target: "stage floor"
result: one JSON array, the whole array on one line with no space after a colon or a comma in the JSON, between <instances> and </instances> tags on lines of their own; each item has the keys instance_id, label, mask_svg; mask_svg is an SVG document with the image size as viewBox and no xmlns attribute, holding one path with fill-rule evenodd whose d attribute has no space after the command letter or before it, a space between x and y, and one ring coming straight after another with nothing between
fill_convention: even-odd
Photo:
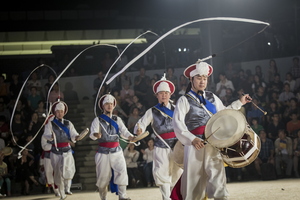
<instances>
[{"instance_id":1,"label":"stage floor","mask_svg":"<svg viewBox=\"0 0 300 200\"><path fill-rule=\"evenodd\" d=\"M230 200L293 200L300 199L300 179L279 179L281 180L267 181L259 181L241 182L237 182L226 184L230 194ZM160 200L161 196L158 188L140 188L136 189L128 189L127 193L129 197L133 200ZM73 195L68 196L67 200L100 200L99 194L95 192L73 191ZM33 195L14 197L5 197L5 199L16 200L56 200L60 199L52 194L42 194L40 195ZM118 197L114 194L108 193L108 197L107 200L118 200Z\"/></svg>"}]
</instances>

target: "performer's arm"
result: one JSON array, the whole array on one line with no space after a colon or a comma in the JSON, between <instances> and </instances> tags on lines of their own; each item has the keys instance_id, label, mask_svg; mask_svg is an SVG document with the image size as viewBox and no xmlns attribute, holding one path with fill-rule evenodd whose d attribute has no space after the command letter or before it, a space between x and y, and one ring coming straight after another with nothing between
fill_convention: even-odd
<instances>
[{"instance_id":1,"label":"performer's arm","mask_svg":"<svg viewBox=\"0 0 300 200\"><path fill-rule=\"evenodd\" d=\"M214 94L212 95L214 95L216 110L219 111L225 109L233 109L238 110L242 107L243 103L239 100L237 100L231 103L229 106L225 107L223 103L222 102L219 97L218 97Z\"/></svg>"},{"instance_id":2,"label":"performer's arm","mask_svg":"<svg viewBox=\"0 0 300 200\"><path fill-rule=\"evenodd\" d=\"M173 125L176 136L180 141L183 145L192 145L192 141L197 137L191 133L188 129L185 123L185 117L188 112L190 108L189 102L188 101L185 96L183 96L178 99L175 110L174 109L173 120Z\"/></svg>"},{"instance_id":3,"label":"performer's arm","mask_svg":"<svg viewBox=\"0 0 300 200\"><path fill-rule=\"evenodd\" d=\"M78 138L79 134L76 130L73 124L69 121L70 131L70 136L73 143L76 143L76 139Z\"/></svg>"},{"instance_id":4,"label":"performer's arm","mask_svg":"<svg viewBox=\"0 0 300 200\"><path fill-rule=\"evenodd\" d=\"M43 136L46 140L51 141L53 140L52 126L51 121L47 121L49 122L45 125Z\"/></svg>"},{"instance_id":5,"label":"performer's arm","mask_svg":"<svg viewBox=\"0 0 300 200\"><path fill-rule=\"evenodd\" d=\"M96 117L93 121L91 125L90 131L91 129L89 137L93 140L96 140L101 137L100 135L102 134L98 132L100 132L100 127L99 123L100 123L99 119Z\"/></svg>"},{"instance_id":6,"label":"performer's arm","mask_svg":"<svg viewBox=\"0 0 300 200\"><path fill-rule=\"evenodd\" d=\"M134 133L136 134L140 134L144 132L145 132L146 129L148 125L152 122L153 118L152 112L152 108L148 109L144 115L140 118L134 128ZM137 130L140 129L140 131Z\"/></svg>"},{"instance_id":7,"label":"performer's arm","mask_svg":"<svg viewBox=\"0 0 300 200\"><path fill-rule=\"evenodd\" d=\"M117 117L117 123L119 127L119 131L121 136L126 139L131 140L134 138L134 135L133 135L129 132L127 128L120 117Z\"/></svg>"}]
</instances>

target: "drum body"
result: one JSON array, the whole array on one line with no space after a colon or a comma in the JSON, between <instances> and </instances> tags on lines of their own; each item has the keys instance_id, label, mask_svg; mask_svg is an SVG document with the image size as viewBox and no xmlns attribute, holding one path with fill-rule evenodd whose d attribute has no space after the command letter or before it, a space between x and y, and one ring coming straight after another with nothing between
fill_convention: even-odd
<instances>
[{"instance_id":1,"label":"drum body","mask_svg":"<svg viewBox=\"0 0 300 200\"><path fill-rule=\"evenodd\" d=\"M206 126L205 131L205 136L208 143L215 147L219 149L222 156L224 162L229 166L235 168L240 168L246 166L250 164L255 160L259 153L261 145L260 140L258 136L251 128L248 124L244 115L240 111L229 109L224 110L220 111L211 117Z\"/></svg>"},{"instance_id":2,"label":"drum body","mask_svg":"<svg viewBox=\"0 0 300 200\"><path fill-rule=\"evenodd\" d=\"M184 145L178 140L175 145L173 149L172 153L171 157L172 155L173 160L179 167L183 169L184 163Z\"/></svg>"}]
</instances>

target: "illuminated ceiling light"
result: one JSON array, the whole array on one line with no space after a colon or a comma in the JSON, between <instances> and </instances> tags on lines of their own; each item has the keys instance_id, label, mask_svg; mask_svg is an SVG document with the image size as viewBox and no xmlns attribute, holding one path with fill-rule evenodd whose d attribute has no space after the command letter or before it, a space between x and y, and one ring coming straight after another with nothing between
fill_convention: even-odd
<instances>
[{"instance_id":1,"label":"illuminated ceiling light","mask_svg":"<svg viewBox=\"0 0 300 200\"><path fill-rule=\"evenodd\" d=\"M0 56L7 55L24 55L45 54L52 54L51 47L54 46L78 45L83 45L104 44L109 44L113 45L122 44L128 44L134 40L135 39L106 39L102 40L96 39L98 40L75 40L53 41L41 41L19 42L0 42ZM143 38L138 38L134 43L134 44L138 44L147 43L147 40Z\"/></svg>"}]
</instances>

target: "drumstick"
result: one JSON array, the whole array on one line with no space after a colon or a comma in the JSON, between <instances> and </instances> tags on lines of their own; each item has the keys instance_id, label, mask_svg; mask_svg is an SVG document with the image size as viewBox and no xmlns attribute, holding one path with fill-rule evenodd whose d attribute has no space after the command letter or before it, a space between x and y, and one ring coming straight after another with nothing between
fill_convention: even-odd
<instances>
[{"instance_id":1,"label":"drumstick","mask_svg":"<svg viewBox=\"0 0 300 200\"><path fill-rule=\"evenodd\" d=\"M256 104L248 98L246 97L249 101L251 101L252 104L262 112L265 114L263 115L267 115L267 112L263 110ZM243 93L242 95L244 96L246 94Z\"/></svg>"},{"instance_id":2,"label":"drumstick","mask_svg":"<svg viewBox=\"0 0 300 200\"><path fill-rule=\"evenodd\" d=\"M209 135L204 141L204 142L208 142L208 139L221 128L219 127Z\"/></svg>"}]
</instances>

